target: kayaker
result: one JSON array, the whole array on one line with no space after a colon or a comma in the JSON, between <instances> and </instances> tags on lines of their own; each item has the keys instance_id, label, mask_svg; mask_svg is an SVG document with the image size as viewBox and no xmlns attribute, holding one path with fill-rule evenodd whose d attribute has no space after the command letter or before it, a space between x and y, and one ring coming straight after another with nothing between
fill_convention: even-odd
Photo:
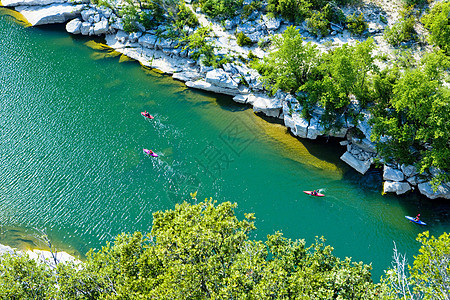
<instances>
[{"instance_id":1,"label":"kayaker","mask_svg":"<svg viewBox=\"0 0 450 300\"><path fill-rule=\"evenodd\" d=\"M312 193L312 195L317 195L317 191L315 189Z\"/></svg>"},{"instance_id":2,"label":"kayaker","mask_svg":"<svg viewBox=\"0 0 450 300\"><path fill-rule=\"evenodd\" d=\"M419 221L420 214L419 214L415 217L414 221L417 221L415 222Z\"/></svg>"}]
</instances>

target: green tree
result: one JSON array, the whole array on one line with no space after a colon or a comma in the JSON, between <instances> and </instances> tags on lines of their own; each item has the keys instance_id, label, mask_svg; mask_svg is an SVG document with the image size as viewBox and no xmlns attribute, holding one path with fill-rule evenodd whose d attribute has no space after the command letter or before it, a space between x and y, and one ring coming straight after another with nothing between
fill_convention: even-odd
<instances>
[{"instance_id":1,"label":"green tree","mask_svg":"<svg viewBox=\"0 0 450 300\"><path fill-rule=\"evenodd\" d=\"M437 238L430 236L428 231L418 235L417 240L422 244L418 255L414 257L413 266L408 265L405 256L398 253L396 247L394 247L393 268L386 271L385 275L382 279L384 285L383 299L433 299L446 300L450 299L450 236L447 232Z\"/></svg>"},{"instance_id":2,"label":"green tree","mask_svg":"<svg viewBox=\"0 0 450 300\"><path fill-rule=\"evenodd\" d=\"M407 42L411 41L416 40L417 34L414 28L416 21L416 16L412 6L403 8L400 12L400 20L385 30L384 37L388 43L395 46L399 46L403 42Z\"/></svg>"},{"instance_id":3,"label":"green tree","mask_svg":"<svg viewBox=\"0 0 450 300\"><path fill-rule=\"evenodd\" d=\"M51 270L44 264L39 264L35 261L30 259L27 255L15 255L5 254L0 257L0 299L46 299L51 297L55 291L56 280Z\"/></svg>"},{"instance_id":4,"label":"green tree","mask_svg":"<svg viewBox=\"0 0 450 300\"><path fill-rule=\"evenodd\" d=\"M350 46L346 44L327 53L323 54L315 69L309 79L300 89L308 93L307 97L303 99L302 104L306 107L311 107L318 104L325 108L325 113L321 120L326 129L330 129L341 126L342 116L346 118L350 116L354 118L358 111L353 111L350 107L352 97L357 99L363 107L371 101L370 73L377 70L377 68L374 63L374 58L371 54L375 46L372 39L369 39L354 46Z\"/></svg>"},{"instance_id":5,"label":"green tree","mask_svg":"<svg viewBox=\"0 0 450 300\"><path fill-rule=\"evenodd\" d=\"M295 93L307 80L317 61L318 52L317 47L309 43L304 43L298 29L290 25L281 36L274 36L272 41L276 50L272 52L266 57L254 66L261 74L266 87L275 92L279 89L288 92Z\"/></svg>"},{"instance_id":6,"label":"green tree","mask_svg":"<svg viewBox=\"0 0 450 300\"><path fill-rule=\"evenodd\" d=\"M421 20L424 25L430 32L429 38L430 42L437 45L444 51L448 54L450 54L450 27L449 23L450 13L450 1L445 1L441 2L438 2L434 5L429 14L424 15Z\"/></svg>"}]
</instances>

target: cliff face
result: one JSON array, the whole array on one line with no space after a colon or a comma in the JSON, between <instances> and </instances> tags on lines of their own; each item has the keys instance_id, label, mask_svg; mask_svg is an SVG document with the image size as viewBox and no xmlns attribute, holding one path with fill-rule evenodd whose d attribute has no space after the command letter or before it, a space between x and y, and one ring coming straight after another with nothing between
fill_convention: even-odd
<instances>
[{"instance_id":1,"label":"cliff face","mask_svg":"<svg viewBox=\"0 0 450 300\"><path fill-rule=\"evenodd\" d=\"M157 69L183 82L189 87L233 96L234 101L252 106L255 113L260 113L270 117L282 119L292 134L301 138L314 139L323 135L332 136L345 139L341 144L348 149L340 158L360 173L364 175L376 160L383 162L383 158L377 155L376 145L371 140L370 113L361 109L357 100L352 100L356 110L361 112L363 119L356 122L356 126L348 119L339 130L325 131L320 121L323 111L319 106L313 110L311 119L302 118L302 107L298 100L292 95L279 91L273 96L268 96L257 71L250 68L238 60L226 63L221 67L215 68L205 65L202 57L194 59L193 52L182 48L176 38L164 38L164 26L160 25L157 30L147 30L138 23L139 30L130 34L124 31L123 21L110 8L98 7L83 1L77 2L62 0L2 0L3 6L13 8L22 14L33 26L37 25L68 22L65 29L70 33L93 36L104 35L107 45L148 67ZM242 32L253 42L268 42L270 35L282 33L288 25L283 19L271 18L259 12L255 12L243 19L235 18L219 24L210 21L197 8L196 15L202 26L209 26L213 32L208 41L214 46L214 53L231 57L247 57L251 54L261 58L268 53L258 46L238 46L234 32ZM443 183L434 191L429 180L432 174L419 174L412 172L413 166L384 165L384 192L400 194L416 189L429 198L443 198L450 199L450 184ZM389 54L393 52L382 38L382 33L387 24L392 24L398 16L391 6L383 10L370 4L361 7L367 17L367 34L373 37L378 45L375 54ZM340 46L346 43L355 44L359 39L337 24L332 23L330 37L312 37L305 22L297 27L306 40L316 45L320 51L327 51L330 43L335 46ZM365 136L355 138L352 133L353 129L361 132ZM355 8L345 8L344 13L349 14L354 13ZM193 33L194 28L185 28L187 32ZM386 67L381 64L380 68Z\"/></svg>"}]
</instances>

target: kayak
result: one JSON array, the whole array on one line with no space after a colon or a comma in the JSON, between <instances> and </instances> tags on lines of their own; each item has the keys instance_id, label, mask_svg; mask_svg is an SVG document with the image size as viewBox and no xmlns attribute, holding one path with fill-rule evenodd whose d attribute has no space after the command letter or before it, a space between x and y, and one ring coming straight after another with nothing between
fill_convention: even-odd
<instances>
[{"instance_id":1,"label":"kayak","mask_svg":"<svg viewBox=\"0 0 450 300\"><path fill-rule=\"evenodd\" d=\"M143 151L145 154L150 155L154 157L158 157L158 154L154 153L152 150L144 149L143 150Z\"/></svg>"},{"instance_id":2,"label":"kayak","mask_svg":"<svg viewBox=\"0 0 450 300\"><path fill-rule=\"evenodd\" d=\"M416 221L415 218L409 216L405 216L405 218L406 218L412 222L413 222L420 225L427 225L427 224L420 220Z\"/></svg>"},{"instance_id":3,"label":"kayak","mask_svg":"<svg viewBox=\"0 0 450 300\"><path fill-rule=\"evenodd\" d=\"M145 112L141 112L141 115L149 119L153 119L154 117L152 115L148 114L148 116Z\"/></svg>"},{"instance_id":4,"label":"kayak","mask_svg":"<svg viewBox=\"0 0 450 300\"><path fill-rule=\"evenodd\" d=\"M317 194L313 195L312 192L314 191L303 191L303 192L312 196L323 197L326 195L317 192Z\"/></svg>"}]
</instances>

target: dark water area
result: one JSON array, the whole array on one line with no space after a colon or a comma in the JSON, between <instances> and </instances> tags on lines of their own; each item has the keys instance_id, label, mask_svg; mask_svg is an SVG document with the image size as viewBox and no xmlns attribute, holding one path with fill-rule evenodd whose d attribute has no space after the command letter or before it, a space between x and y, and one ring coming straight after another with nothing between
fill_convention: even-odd
<instances>
[{"instance_id":1,"label":"dark water area","mask_svg":"<svg viewBox=\"0 0 450 300\"><path fill-rule=\"evenodd\" d=\"M294 137L277 121L255 115L250 107L235 103L228 97L188 89L182 83L147 69L119 54L106 49L95 40L67 35L63 26L25 27L10 17L0 14L0 243L22 248L39 246L34 228L45 229L58 247L80 256L91 248L98 248L121 232L150 231L153 211L173 209L176 203L192 200L188 193L197 191L199 200L211 197L219 202L229 201L238 203L236 212L239 217L248 212L255 212L257 229L251 238L262 239L278 230L291 239L304 238L308 244L314 243L315 236L324 236L335 249L335 255L373 264L373 278L377 282L384 269L390 266L394 240L400 252L406 252L411 261L419 246L414 238L425 229L436 236L450 229L449 204L444 201L428 200L415 193L403 196L381 195L381 171L373 168L363 177L338 159L345 150L334 139L300 140ZM429 226L421 227L407 221L405 215L415 216L418 212ZM320 189L327 197L316 198L305 195L302 190ZM153 149L160 157L154 158L143 155L142 148ZM139 114L146 109L156 118L149 122Z\"/></svg>"}]
</instances>

